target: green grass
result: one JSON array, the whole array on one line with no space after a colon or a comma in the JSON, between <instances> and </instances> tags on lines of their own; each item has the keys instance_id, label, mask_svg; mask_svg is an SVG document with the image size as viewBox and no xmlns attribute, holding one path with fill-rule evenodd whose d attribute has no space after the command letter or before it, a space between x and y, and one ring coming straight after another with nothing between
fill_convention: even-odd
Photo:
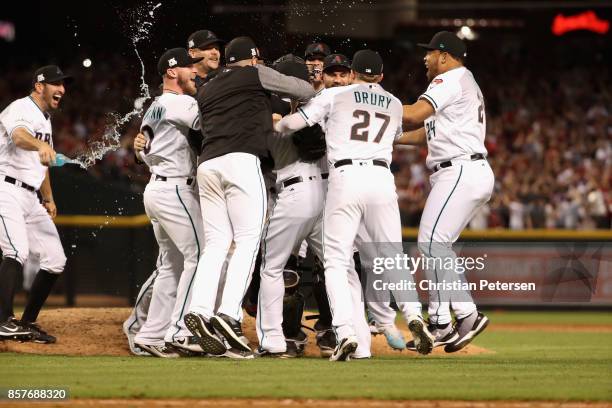
<instances>
[{"instance_id":1,"label":"green grass","mask_svg":"<svg viewBox=\"0 0 612 408\"><path fill-rule=\"evenodd\" d=\"M533 331L514 333L489 331L479 337L477 344L496 353L461 357L450 355L413 358L391 357L345 363L333 363L320 359L234 361L210 359L165 360L150 358L34 356L8 353L0 354L0 387L47 386L69 387L72 398L182 398L227 397L425 399L488 400L612 400L612 333L558 333Z\"/></svg>"}]
</instances>

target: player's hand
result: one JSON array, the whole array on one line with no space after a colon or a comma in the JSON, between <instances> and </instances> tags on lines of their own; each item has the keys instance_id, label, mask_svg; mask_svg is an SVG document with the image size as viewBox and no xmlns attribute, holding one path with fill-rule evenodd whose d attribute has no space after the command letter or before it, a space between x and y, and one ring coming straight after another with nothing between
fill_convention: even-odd
<instances>
[{"instance_id":1,"label":"player's hand","mask_svg":"<svg viewBox=\"0 0 612 408\"><path fill-rule=\"evenodd\" d=\"M273 125L276 125L282 119L282 115L281 115L277 113L273 113L272 116Z\"/></svg>"},{"instance_id":2,"label":"player's hand","mask_svg":"<svg viewBox=\"0 0 612 408\"><path fill-rule=\"evenodd\" d=\"M56 217L57 213L57 208L55 202L52 200L45 200L44 202L43 200L43 205L46 210L53 220Z\"/></svg>"},{"instance_id":3,"label":"player's hand","mask_svg":"<svg viewBox=\"0 0 612 408\"><path fill-rule=\"evenodd\" d=\"M145 136L141 133L138 133L135 138L134 140L133 147L136 153L138 153L144 150L146 146L147 141Z\"/></svg>"},{"instance_id":4,"label":"player's hand","mask_svg":"<svg viewBox=\"0 0 612 408\"><path fill-rule=\"evenodd\" d=\"M52 163L55 162L56 157L56 153L50 145L46 143L41 143L41 144L38 150L40 160L43 165L48 166Z\"/></svg>"}]
</instances>

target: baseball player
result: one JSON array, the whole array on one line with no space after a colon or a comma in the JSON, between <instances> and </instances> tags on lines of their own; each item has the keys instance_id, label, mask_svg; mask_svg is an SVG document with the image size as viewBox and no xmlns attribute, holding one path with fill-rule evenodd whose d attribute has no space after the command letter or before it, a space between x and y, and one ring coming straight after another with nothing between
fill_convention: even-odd
<instances>
[{"instance_id":1,"label":"baseball player","mask_svg":"<svg viewBox=\"0 0 612 408\"><path fill-rule=\"evenodd\" d=\"M370 330L372 334L384 334L389 346L395 349L401 350L405 348L405 341L402 334L395 324L396 313L387 302L371 302L367 304L368 313L371 319L370 326ZM330 88L349 85L351 80L350 72L351 72L350 62L347 57L341 54L330 54L324 58L322 77L325 88ZM371 269L372 260L368 258L368 248L364 247L363 243L371 241L367 235L367 232L363 226L359 230L356 239L356 248L361 248L362 253L356 252L354 256L357 257L358 273L361 274L360 266L363 265L365 270Z\"/></svg>"},{"instance_id":2,"label":"baseball player","mask_svg":"<svg viewBox=\"0 0 612 408\"><path fill-rule=\"evenodd\" d=\"M322 259L322 214L326 185L321 173L320 160L325 154L324 134L318 127L317 134L307 134L305 138L319 141L320 148L316 150L316 155L305 157L298 148L296 139L283 138L271 133L267 143L274 159L277 193L264 230L262 248L263 256L257 316L257 332L260 344L259 356L294 357L299 350L294 342L285 337L297 334L300 329L304 300L298 290L299 282L286 287L288 280L283 276L290 255L299 250L304 239L316 256ZM308 81L308 71L303 61L296 59L291 60L287 59L274 66L278 71ZM296 309L295 313L288 313L288 309ZM291 330L291 323L295 323L295 330ZM315 151L311 148L305 155ZM296 320L291 322L284 319Z\"/></svg>"},{"instance_id":3,"label":"baseball player","mask_svg":"<svg viewBox=\"0 0 612 408\"><path fill-rule=\"evenodd\" d=\"M183 317L191 298L192 283L203 244L202 224L199 203L195 188L195 172L196 156L189 144L188 135L190 129L196 130L200 128L198 107L196 101L191 95L195 94L195 64L203 58L191 58L185 48L174 48L165 52L158 61L158 73L163 77L163 93L151 105L145 114L140 131L148 138L143 150L135 143L136 150L151 171L151 179L144 192L145 210L151 221L160 250L160 260L153 286L149 309L146 320L134 339L135 346L155 356L165 358L178 356L176 349L191 351L202 351L184 325ZM166 347L169 342L173 347Z\"/></svg>"},{"instance_id":4,"label":"baseball player","mask_svg":"<svg viewBox=\"0 0 612 408\"><path fill-rule=\"evenodd\" d=\"M48 334L35 323L40 310L59 275L64 269L66 259L58 233L53 221L57 211L52 192L48 166L54 163L56 155L53 146L50 112L56 110L65 93L65 83L72 79L58 67L50 65L38 69L33 76L31 95L14 101L0 113L0 248L4 257L0 267L0 339L11 339L30 340L40 343L54 343L56 338ZM40 269L33 281L26 306L20 322L14 318L13 301L18 279L30 252L39 254Z\"/></svg>"},{"instance_id":5,"label":"baseball player","mask_svg":"<svg viewBox=\"0 0 612 408\"><path fill-rule=\"evenodd\" d=\"M321 91L324 87L322 75L324 60L331 53L328 45L324 43L319 42L308 45L305 51L305 55L304 56L309 73L310 81L316 92Z\"/></svg>"},{"instance_id":6,"label":"baseball player","mask_svg":"<svg viewBox=\"0 0 612 408\"><path fill-rule=\"evenodd\" d=\"M393 175L389 169L393 142L401 133L401 102L378 84L382 79L382 58L375 52L367 49L356 52L351 66L352 85L324 90L305 106L298 109L298 113L287 116L277 123L274 128L280 133L286 134L320 122L326 133L327 152L330 174L324 213L324 257L326 285L332 308L333 324L339 341L330 361L344 361L349 359L359 347L358 333L364 329L370 334L362 303L361 285L357 290L352 290L348 277L350 273L355 239L362 222L373 243L381 243L381 255L392 256L401 252L401 225ZM417 350L424 354L430 353L434 342L421 317L421 306L414 290L410 302L402 302L409 327L416 342ZM411 279L409 274L401 278Z\"/></svg>"},{"instance_id":7,"label":"baseball player","mask_svg":"<svg viewBox=\"0 0 612 408\"><path fill-rule=\"evenodd\" d=\"M213 327L221 334L230 346L250 357L252 353L241 327L242 313L241 304L249 283L258 251L266 213L266 191L260 167L260 156L267 156L266 137L272 130L272 116L269 93L305 101L315 94L308 82L283 75L264 65L258 64L259 50L249 37L237 37L228 44L225 50L226 67L199 89L197 98L202 118L203 149L197 174L205 234L205 249L198 266L193 289L194 295L185 320L188 328L199 340L204 351L227 347L214 333ZM226 279L219 306L215 311L222 266L233 241L235 246L227 268Z\"/></svg>"},{"instance_id":8,"label":"baseball player","mask_svg":"<svg viewBox=\"0 0 612 408\"><path fill-rule=\"evenodd\" d=\"M187 39L189 55L193 58L197 58L201 60L194 64L197 70L196 85L198 88L204 83L204 79L210 72L219 69L221 55L220 48L224 41L217 37L215 33L209 30L200 30L193 33Z\"/></svg>"},{"instance_id":9,"label":"baseball player","mask_svg":"<svg viewBox=\"0 0 612 408\"><path fill-rule=\"evenodd\" d=\"M418 236L419 249L427 257L446 260L456 258L452 246L475 213L490 199L494 183L494 175L486 159L487 153L484 143L486 128L485 108L483 95L471 72L464 65L466 50L465 44L453 33L444 31L436 34L428 44L418 44L427 50L424 60L430 85L415 104L403 106L403 122L420 128L402 136L399 143L427 143L429 153L425 163L433 173L430 178L431 190L422 215ZM488 325L488 318L478 311L468 291L440 291L432 290L429 294L430 329L435 338L435 346L445 345L445 352L454 352L463 348ZM465 280L465 276L452 270L436 269L448 262L437 263L432 262L432 266L425 271L432 282ZM451 324L450 305L457 319L454 328Z\"/></svg>"}]
</instances>

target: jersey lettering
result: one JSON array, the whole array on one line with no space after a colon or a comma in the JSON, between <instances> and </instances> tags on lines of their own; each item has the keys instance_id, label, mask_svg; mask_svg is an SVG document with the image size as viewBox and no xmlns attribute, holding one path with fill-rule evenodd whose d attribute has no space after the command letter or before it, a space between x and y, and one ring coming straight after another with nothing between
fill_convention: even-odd
<instances>
[{"instance_id":1,"label":"jersey lettering","mask_svg":"<svg viewBox=\"0 0 612 408\"><path fill-rule=\"evenodd\" d=\"M50 144L51 136L52 135L48 133L36 132L35 135L36 139L40 140L48 144Z\"/></svg>"}]
</instances>

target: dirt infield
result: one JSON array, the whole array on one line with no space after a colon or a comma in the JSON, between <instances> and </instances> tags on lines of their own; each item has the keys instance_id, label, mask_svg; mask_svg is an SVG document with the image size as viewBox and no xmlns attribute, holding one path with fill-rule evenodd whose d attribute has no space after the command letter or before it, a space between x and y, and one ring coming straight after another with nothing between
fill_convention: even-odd
<instances>
[{"instance_id":1,"label":"dirt infield","mask_svg":"<svg viewBox=\"0 0 612 408\"><path fill-rule=\"evenodd\" d=\"M58 340L57 344L46 345L30 343L21 343L9 341L0 343L0 352L7 351L24 353L84 356L126 356L130 355L126 340L122 330L122 323L129 316L130 308L74 308L72 309L53 309L42 311L38 322L50 333L56 336ZM373 354L377 356L388 355L396 355L400 353L389 348L383 336L377 336L373 338L372 349ZM243 326L246 335L253 344L257 344L254 319L246 315ZM319 356L313 332L308 331L309 341L306 350L306 356ZM479 354L492 352L481 347L471 345L456 354L467 355ZM410 356L417 356L415 352L403 351L401 355ZM406 339L410 338L408 331L403 328ZM434 352L444 354L443 349L438 349Z\"/></svg>"},{"instance_id":2,"label":"dirt infield","mask_svg":"<svg viewBox=\"0 0 612 408\"><path fill-rule=\"evenodd\" d=\"M35 407L39 408L72 407L93 407L93 406L118 408L129 407L154 407L158 408L209 407L232 408L246 407L267 408L298 408L302 407L315 408L355 408L359 407L372 408L603 408L612 407L612 404L605 402L559 402L537 401L430 401L426 400L420 401L373 400L363 399L337 400L321 400L307 399L303 400L291 399L212 399L204 400L182 399L161 399L157 400L145 399L141 400L131 399L75 399L77 400L35 403ZM8 407L23 408L27 403L0 403L0 407Z\"/></svg>"}]
</instances>

